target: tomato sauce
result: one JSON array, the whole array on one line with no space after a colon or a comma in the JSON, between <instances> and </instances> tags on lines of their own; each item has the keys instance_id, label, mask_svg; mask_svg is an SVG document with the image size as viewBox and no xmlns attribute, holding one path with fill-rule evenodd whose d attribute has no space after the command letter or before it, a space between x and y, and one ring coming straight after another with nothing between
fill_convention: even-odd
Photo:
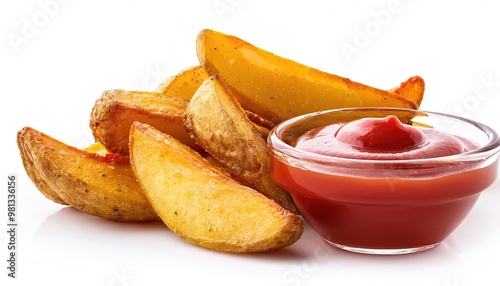
<instances>
[{"instance_id":1,"label":"tomato sauce","mask_svg":"<svg viewBox=\"0 0 500 286\"><path fill-rule=\"evenodd\" d=\"M443 240L451 231L457 227L475 203L481 191L488 187L495 179L498 172L496 163L485 168L472 170L457 174L436 178L420 179L398 178L363 178L328 174L292 167L278 160L272 160L273 178L286 189L292 190L291 195L302 215L311 226L318 231L321 236L331 242L354 247L379 249L398 248L408 248L434 244Z\"/></svg>"},{"instance_id":2,"label":"tomato sauce","mask_svg":"<svg viewBox=\"0 0 500 286\"><path fill-rule=\"evenodd\" d=\"M406 169L400 160L413 159L434 158L462 153L478 147L476 144L465 139L427 128L419 128L402 124L394 115L383 118L372 118L362 119L346 124L336 124L311 130L297 139L295 148L313 153L349 159L398 160L399 167L394 169L373 169L372 165L367 165L367 170L360 168L351 171L348 166L336 165L315 168L291 166L290 162L274 157L271 161L272 177L283 187L288 190L304 218L327 241L340 245L358 248L375 249L401 249L419 247L439 243L459 225L475 203L481 192L495 181L498 171L498 164L493 164L477 169L477 162L420 166L420 170Z\"/></svg>"},{"instance_id":3,"label":"tomato sauce","mask_svg":"<svg viewBox=\"0 0 500 286\"><path fill-rule=\"evenodd\" d=\"M402 124L396 116L390 115L384 118L366 118L343 124L336 124L314 129L298 138L295 148L318 154L342 158L380 160L413 159L420 159L440 157L458 154L477 148L477 145L463 138L427 128L420 128Z\"/></svg>"}]
</instances>

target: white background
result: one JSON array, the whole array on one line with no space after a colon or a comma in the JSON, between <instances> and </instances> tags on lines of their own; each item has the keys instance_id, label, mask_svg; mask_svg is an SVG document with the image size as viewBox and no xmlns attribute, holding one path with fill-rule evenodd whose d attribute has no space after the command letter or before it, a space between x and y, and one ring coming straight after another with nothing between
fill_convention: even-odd
<instances>
[{"instance_id":1,"label":"white background","mask_svg":"<svg viewBox=\"0 0 500 286\"><path fill-rule=\"evenodd\" d=\"M197 63L194 40L201 29L210 28L238 36L260 47L311 66L380 88L391 88L413 75L421 75L426 82L426 96L420 109L447 112L478 120L499 130L500 84L500 1L488 1L272 1L226 0L189 1L119 0L108 1L56 0L23 1L0 0L0 88L2 104L2 175L18 174L18 279L7 278L7 234L3 227L0 236L0 281L1 285L203 285L432 285L446 286L500 285L500 181L487 189L463 224L439 247L423 253L393 257L366 256L333 249L308 228L301 239L291 247L269 254L236 255L214 252L185 243L160 223L126 224L102 220L56 204L44 198L31 183L24 172L15 141L16 132L24 126L31 126L71 145L83 147L93 141L88 126L89 113L95 101L105 89L134 89L153 90L163 79ZM7 220L6 185L0 196L2 223Z\"/></svg>"}]
</instances>

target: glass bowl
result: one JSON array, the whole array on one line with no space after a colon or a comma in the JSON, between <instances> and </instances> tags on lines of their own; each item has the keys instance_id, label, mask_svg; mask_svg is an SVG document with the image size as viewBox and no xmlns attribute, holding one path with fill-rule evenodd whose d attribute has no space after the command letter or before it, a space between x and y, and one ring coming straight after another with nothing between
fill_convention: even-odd
<instances>
[{"instance_id":1,"label":"glass bowl","mask_svg":"<svg viewBox=\"0 0 500 286\"><path fill-rule=\"evenodd\" d=\"M321 237L334 246L350 251L371 254L402 254L422 251L436 246L455 230L473 207L481 192L491 185L497 177L500 140L496 132L486 125L457 116L434 112L395 108L346 108L313 113L293 118L281 123L272 130L268 138L271 166L271 174L274 180L290 193L302 216ZM437 130L475 142L479 147L461 154L427 159L409 159L383 160L349 159L323 155L301 150L294 147L296 140L308 130L337 123L344 123L363 118L383 118L389 115L396 115L404 124Z\"/></svg>"}]
</instances>

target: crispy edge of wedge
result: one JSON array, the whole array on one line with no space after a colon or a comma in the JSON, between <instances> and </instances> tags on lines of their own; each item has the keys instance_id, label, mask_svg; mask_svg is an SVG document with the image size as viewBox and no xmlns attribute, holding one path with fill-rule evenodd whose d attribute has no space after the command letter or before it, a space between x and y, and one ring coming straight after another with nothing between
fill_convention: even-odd
<instances>
[{"instance_id":1,"label":"crispy edge of wedge","mask_svg":"<svg viewBox=\"0 0 500 286\"><path fill-rule=\"evenodd\" d=\"M18 134L18 140L33 161L26 172L38 172L40 179L56 193L67 204L83 212L103 218L118 221L137 221L158 220L158 217L143 194L130 166L128 157L112 154L102 156L84 151L68 145L30 127L24 127Z\"/></svg>"},{"instance_id":2,"label":"crispy edge of wedge","mask_svg":"<svg viewBox=\"0 0 500 286\"><path fill-rule=\"evenodd\" d=\"M146 195L155 209L166 225L180 237L193 244L218 251L241 253L242 252L266 252L291 245L299 239L303 232L303 225L300 218L258 192L235 181L220 172L197 153L171 136L160 132L149 125L136 122L132 127L130 141L132 167Z\"/></svg>"},{"instance_id":3,"label":"crispy edge of wedge","mask_svg":"<svg viewBox=\"0 0 500 286\"><path fill-rule=\"evenodd\" d=\"M35 165L29 148L26 143L26 132L24 129L17 132L17 143L24 168L28 176L38 190L48 199L58 204L67 205L67 204L59 195L46 181L43 176L40 172Z\"/></svg>"},{"instance_id":4,"label":"crispy edge of wedge","mask_svg":"<svg viewBox=\"0 0 500 286\"><path fill-rule=\"evenodd\" d=\"M245 114L245 112L234 98L224 90L222 86L215 77L210 77L205 81L192 98L186 110L185 127L197 143L201 146L237 178L240 182L257 190L277 202L290 211L299 213L288 192L275 183L270 174L269 157L266 142Z\"/></svg>"},{"instance_id":5,"label":"crispy edge of wedge","mask_svg":"<svg viewBox=\"0 0 500 286\"><path fill-rule=\"evenodd\" d=\"M171 97L183 98L189 101L197 90L206 79L210 76L202 66L198 65L196 66L188 67L177 74L168 78L157 87L155 91L155 94L162 97ZM263 138L267 138L270 131L274 126L272 122L263 118L256 113L246 110L246 115L254 124L257 129L261 134Z\"/></svg>"},{"instance_id":6,"label":"crispy edge of wedge","mask_svg":"<svg viewBox=\"0 0 500 286\"><path fill-rule=\"evenodd\" d=\"M128 145L130 128L134 121L148 123L161 131L172 135L191 147L198 151L202 151L202 147L197 146L186 131L183 125L183 119L185 111L189 101L183 98L171 97L163 97L154 92L136 91L127 91L118 89L116 90L106 90L96 101L91 112L89 124L95 139L103 144L109 152L128 155L129 151Z\"/></svg>"},{"instance_id":7,"label":"crispy edge of wedge","mask_svg":"<svg viewBox=\"0 0 500 286\"><path fill-rule=\"evenodd\" d=\"M387 107L395 107L417 109L416 103L395 93L363 84L335 74L324 72L289 59L284 58L258 47L235 36L204 28L198 35L196 41L198 58L200 63L210 75L217 76L220 81L231 94L237 98L243 108L254 112L276 124L293 117L300 115L327 109L370 106Z\"/></svg>"},{"instance_id":8,"label":"crispy edge of wedge","mask_svg":"<svg viewBox=\"0 0 500 286\"><path fill-rule=\"evenodd\" d=\"M412 101L416 103L417 107L420 107L424 97L425 89L425 81L419 76L413 76L408 79L400 84L400 86L389 89L388 91L395 93Z\"/></svg>"},{"instance_id":9,"label":"crispy edge of wedge","mask_svg":"<svg viewBox=\"0 0 500 286\"><path fill-rule=\"evenodd\" d=\"M176 75L172 76L168 78L157 87L155 91L157 92L159 96L166 97L173 97L184 98L189 101L192 96L205 79L209 76L205 69L199 65L195 66L189 67L181 71Z\"/></svg>"}]
</instances>

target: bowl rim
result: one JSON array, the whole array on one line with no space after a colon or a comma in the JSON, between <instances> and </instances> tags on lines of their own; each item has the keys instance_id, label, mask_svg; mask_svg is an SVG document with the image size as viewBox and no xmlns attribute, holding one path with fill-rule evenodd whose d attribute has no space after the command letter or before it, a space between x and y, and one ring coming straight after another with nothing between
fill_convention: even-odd
<instances>
[{"instance_id":1,"label":"bowl rim","mask_svg":"<svg viewBox=\"0 0 500 286\"><path fill-rule=\"evenodd\" d=\"M478 161L485 160L497 154L500 150L500 138L497 132L487 125L474 120L451 114L433 111L414 109L391 107L352 107L348 108L343 108L324 110L310 113L298 116L285 120L274 127L269 134L267 141L268 148L272 153L312 164L333 165L341 164L342 166L357 164L362 164L363 168L366 168L366 164L379 165L390 164L394 165L403 164L406 166L414 164L424 164L428 163L439 164L439 163L446 164L469 161ZM475 127L486 135L489 139L488 143L478 148L458 154L431 158L382 160L372 159L357 159L336 157L318 154L298 149L282 140L281 136L286 129L295 123L313 118L326 113L345 112L351 112L353 111L394 111L411 112L417 114L427 114L449 118L463 122Z\"/></svg>"}]
</instances>

